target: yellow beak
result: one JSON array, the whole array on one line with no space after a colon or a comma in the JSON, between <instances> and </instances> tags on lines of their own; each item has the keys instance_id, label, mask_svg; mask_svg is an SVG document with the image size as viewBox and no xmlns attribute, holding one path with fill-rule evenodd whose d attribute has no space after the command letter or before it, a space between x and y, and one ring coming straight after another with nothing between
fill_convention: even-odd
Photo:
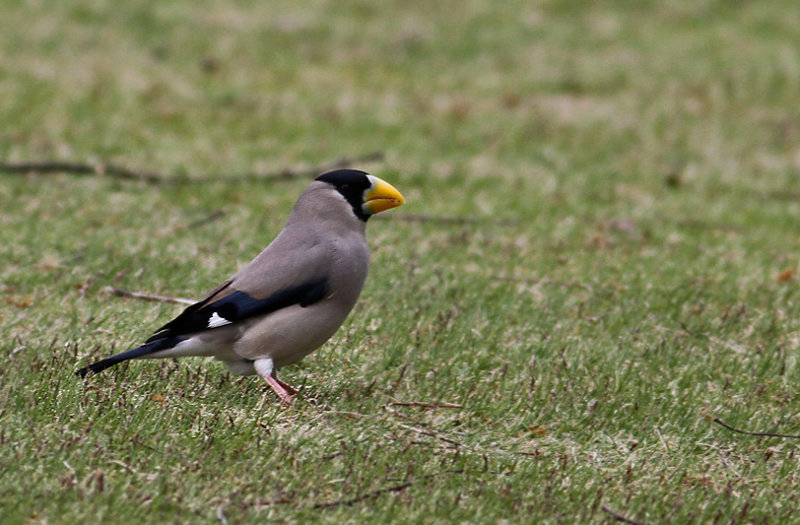
<instances>
[{"instance_id":1,"label":"yellow beak","mask_svg":"<svg viewBox=\"0 0 800 525\"><path fill-rule=\"evenodd\" d=\"M372 183L371 187L366 190L364 194L364 202L361 208L365 214L370 215L400 206L404 203L404 198L400 192L390 184L375 176L369 174L369 178Z\"/></svg>"}]
</instances>

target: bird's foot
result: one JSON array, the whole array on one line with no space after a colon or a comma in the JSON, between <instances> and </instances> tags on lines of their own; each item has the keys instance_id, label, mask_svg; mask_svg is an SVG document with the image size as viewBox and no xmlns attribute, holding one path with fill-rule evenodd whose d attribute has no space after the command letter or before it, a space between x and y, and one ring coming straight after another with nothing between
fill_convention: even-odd
<instances>
[{"instance_id":1,"label":"bird's foot","mask_svg":"<svg viewBox=\"0 0 800 525\"><path fill-rule=\"evenodd\" d=\"M274 371L272 377L289 395L294 396L299 393L299 390L291 385L282 381L281 379L277 377L277 373L276 375Z\"/></svg>"},{"instance_id":2,"label":"bird's foot","mask_svg":"<svg viewBox=\"0 0 800 525\"><path fill-rule=\"evenodd\" d=\"M294 395L298 392L292 388L290 392L285 386L290 386L285 384L271 376L268 376L266 379L268 383L276 394L277 394L283 403L290 404L294 401Z\"/></svg>"},{"instance_id":3,"label":"bird's foot","mask_svg":"<svg viewBox=\"0 0 800 525\"><path fill-rule=\"evenodd\" d=\"M275 376L273 360L269 358L256 359L253 364L256 371L270 386L283 402L287 404L291 404L293 400L293 396L297 394L298 390L280 380Z\"/></svg>"}]
</instances>

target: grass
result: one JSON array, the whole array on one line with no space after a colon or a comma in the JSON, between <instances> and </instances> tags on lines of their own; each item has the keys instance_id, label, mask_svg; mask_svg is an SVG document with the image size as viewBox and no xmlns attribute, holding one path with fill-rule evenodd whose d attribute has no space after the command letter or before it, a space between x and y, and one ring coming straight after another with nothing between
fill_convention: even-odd
<instances>
[{"instance_id":1,"label":"grass","mask_svg":"<svg viewBox=\"0 0 800 525\"><path fill-rule=\"evenodd\" d=\"M475 2L153 3L11 2L0 19L0 159L103 161L170 175L211 174L207 182L151 184L63 174L0 175L0 376L0 514L4 523L148 522L612 522L610 511L640 522L796 522L797 440L736 434L714 423L714 417L741 429L800 434L798 247L800 139L800 9L792 2ZM105 285L196 298L254 256L278 231L306 180L245 182L230 175L308 165L383 150L387 161L363 166L401 189L408 204L369 224L372 270L358 307L332 341L282 376L304 388L294 407L283 407L257 378L232 378L219 363L201 359L128 363L82 383L71 374L77 366L139 342L181 308L112 297L101 291ZM414 220L410 214L469 218L464 221ZM459 408L407 406L411 402L455 405ZM219 209L216 221L188 227Z\"/></svg>"}]
</instances>

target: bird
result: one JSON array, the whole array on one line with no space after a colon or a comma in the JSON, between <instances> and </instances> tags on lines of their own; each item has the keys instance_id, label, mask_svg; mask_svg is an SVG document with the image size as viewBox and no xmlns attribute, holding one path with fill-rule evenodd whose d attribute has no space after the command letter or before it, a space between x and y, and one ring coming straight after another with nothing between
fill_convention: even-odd
<instances>
[{"instance_id":1,"label":"bird","mask_svg":"<svg viewBox=\"0 0 800 525\"><path fill-rule=\"evenodd\" d=\"M133 359L205 356L221 360L234 375L259 374L283 402L290 403L299 391L277 377L277 369L297 362L322 345L338 330L354 306L360 294L368 272L369 252L365 233L367 220L373 215L402 205L406 200L395 187L376 176L354 169L338 169L323 174L312 180L296 201L284 227L266 248L240 270L213 289L201 300L187 307L176 317L159 328L141 345L80 368L74 373L81 377L100 372L116 364Z\"/></svg>"}]
</instances>

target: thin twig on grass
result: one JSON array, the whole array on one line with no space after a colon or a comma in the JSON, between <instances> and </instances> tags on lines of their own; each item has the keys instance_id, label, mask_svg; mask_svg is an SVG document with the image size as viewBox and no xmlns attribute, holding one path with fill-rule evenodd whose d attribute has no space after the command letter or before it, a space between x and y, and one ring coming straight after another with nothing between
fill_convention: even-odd
<instances>
[{"instance_id":1,"label":"thin twig on grass","mask_svg":"<svg viewBox=\"0 0 800 525\"><path fill-rule=\"evenodd\" d=\"M447 403L444 403L416 402L418 401L404 402L395 401L387 403L387 406L397 406L418 407L422 409L459 409L464 408L460 405Z\"/></svg>"},{"instance_id":2,"label":"thin twig on grass","mask_svg":"<svg viewBox=\"0 0 800 525\"><path fill-rule=\"evenodd\" d=\"M428 430L418 428L400 423L398 423L398 427L399 426L408 430L437 439L446 443L459 447L468 448L465 444L447 437L441 435L435 432Z\"/></svg>"},{"instance_id":3,"label":"thin twig on grass","mask_svg":"<svg viewBox=\"0 0 800 525\"><path fill-rule=\"evenodd\" d=\"M356 156L344 156L321 164L298 168L287 168L270 172L256 172L237 174L228 176L207 174L195 176L171 175L136 170L110 163L102 162L92 164L86 163L55 161L11 162L0 162L0 172L24 175L30 173L66 173L80 175L101 175L126 180L136 180L154 184L169 182L204 182L213 180L236 181L283 180L316 176L326 171L348 167L358 163L382 161L385 157L384 152L374 152Z\"/></svg>"},{"instance_id":4,"label":"thin twig on grass","mask_svg":"<svg viewBox=\"0 0 800 525\"><path fill-rule=\"evenodd\" d=\"M195 303L196 301L184 298L158 295L146 293L130 291L110 286L105 286L102 290L114 295L152 301L167 302L190 305Z\"/></svg>"},{"instance_id":5,"label":"thin twig on grass","mask_svg":"<svg viewBox=\"0 0 800 525\"><path fill-rule=\"evenodd\" d=\"M300 506L298 508L326 509L341 506L351 506L359 502L374 498L382 494L393 492L399 492L408 488L416 482L427 479L446 474L462 474L466 471L462 469L453 469L437 473L424 475L412 480L397 485L371 491L349 498L332 501ZM243 509L250 508L256 508L267 507L275 505L294 504L296 500L286 497L275 500L249 503L242 503L238 506Z\"/></svg>"},{"instance_id":6,"label":"thin twig on grass","mask_svg":"<svg viewBox=\"0 0 800 525\"><path fill-rule=\"evenodd\" d=\"M382 494L390 492L398 492L406 489L412 485L412 482L407 482L401 484L368 492L352 498L323 503L314 504L311 508L316 509L324 509L331 508L343 505L349 506L362 501L374 498Z\"/></svg>"},{"instance_id":7,"label":"thin twig on grass","mask_svg":"<svg viewBox=\"0 0 800 525\"><path fill-rule=\"evenodd\" d=\"M365 500L374 498L382 494L390 492L399 492L408 488L414 483L422 480L434 478L446 474L464 474L464 469L452 469L441 472L423 475L413 480L397 485L368 492L352 498L333 501L334 502L319 503L312 505L311 508L318 509L330 508L345 505L350 506L354 504Z\"/></svg>"},{"instance_id":8,"label":"thin twig on grass","mask_svg":"<svg viewBox=\"0 0 800 525\"><path fill-rule=\"evenodd\" d=\"M615 520L633 525L644 525L644 522L632 519L618 513L603 505L601 506L601 510L612 516Z\"/></svg>"},{"instance_id":9,"label":"thin twig on grass","mask_svg":"<svg viewBox=\"0 0 800 525\"><path fill-rule=\"evenodd\" d=\"M342 450L326 455L321 458L322 461L327 461L343 455L345 452Z\"/></svg>"},{"instance_id":10,"label":"thin twig on grass","mask_svg":"<svg viewBox=\"0 0 800 525\"><path fill-rule=\"evenodd\" d=\"M225 215L226 211L223 209L218 209L202 218L195 221L184 227L187 229L194 229L203 226L212 222L220 218Z\"/></svg>"},{"instance_id":11,"label":"thin twig on grass","mask_svg":"<svg viewBox=\"0 0 800 525\"><path fill-rule=\"evenodd\" d=\"M726 423L720 419L715 417L713 420L713 422L733 432L746 435L761 437L773 437L795 439L800 439L800 435L784 434L780 433L764 432L757 432L749 431L738 429Z\"/></svg>"},{"instance_id":12,"label":"thin twig on grass","mask_svg":"<svg viewBox=\"0 0 800 525\"><path fill-rule=\"evenodd\" d=\"M98 163L94 164L58 161L35 161L33 162L0 162L0 170L7 173L24 174L33 172L40 173L67 173L81 175L102 175L129 180L139 180L151 183L160 183L166 179L160 174L139 171L108 163Z\"/></svg>"}]
</instances>

